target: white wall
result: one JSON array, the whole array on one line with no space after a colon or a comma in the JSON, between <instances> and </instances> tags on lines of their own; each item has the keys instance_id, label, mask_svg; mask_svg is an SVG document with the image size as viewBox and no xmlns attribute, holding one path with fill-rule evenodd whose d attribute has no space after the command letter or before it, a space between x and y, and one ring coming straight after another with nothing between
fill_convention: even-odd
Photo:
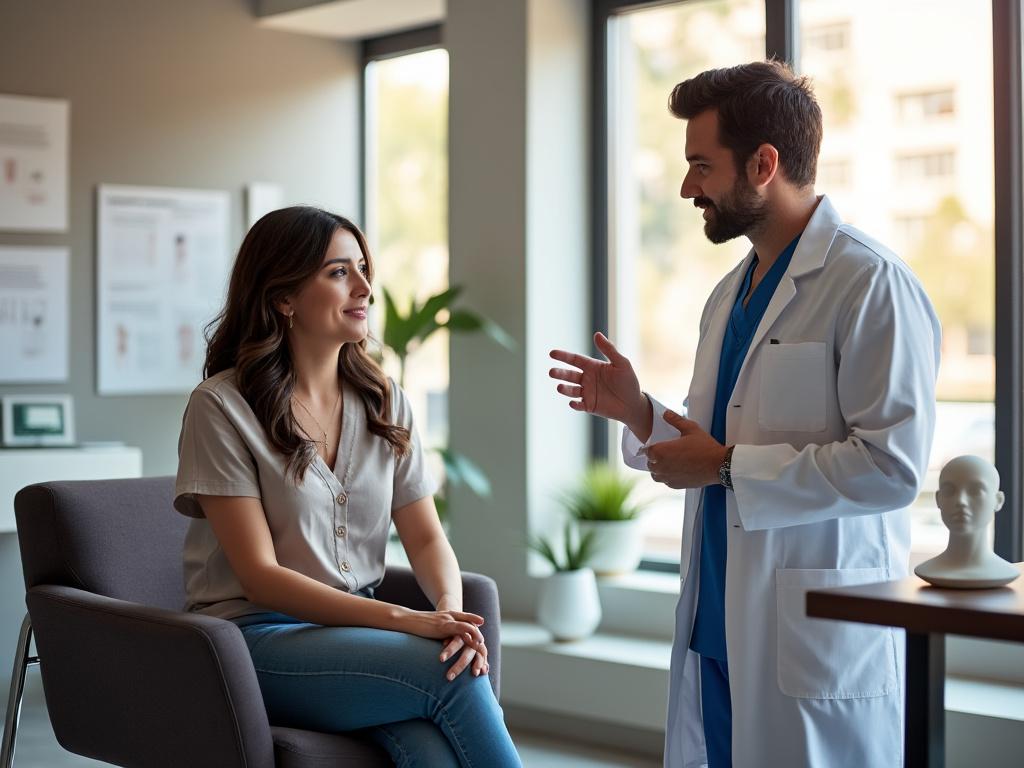
<instances>
[{"instance_id":1,"label":"white wall","mask_svg":"<svg viewBox=\"0 0 1024 768\"><path fill-rule=\"evenodd\" d=\"M0 387L0 394L29 391L70 393L75 397L77 433L80 440L120 440L143 449L145 475L171 474L176 470L176 440L186 396L98 397L95 392L95 186L101 183L151 185L221 189L231 192L231 247L236 249L243 233L242 189L249 180L272 181L283 186L288 201L313 203L354 215L358 210L359 61L356 47L322 39L259 29L245 0L0 0L0 93L61 98L71 101L69 227L66 233L38 235L0 233L0 244L65 245L71 248L70 335L70 380L60 385ZM0 534L0 676L6 677L25 603L16 536Z\"/></svg>"},{"instance_id":2,"label":"white wall","mask_svg":"<svg viewBox=\"0 0 1024 768\"><path fill-rule=\"evenodd\" d=\"M499 582L505 614L532 615L537 586L527 573L527 543L530 519L550 516L555 492L571 482L586 457L586 419L566 407L547 378L550 347L584 348L587 338L589 190L587 167L588 80L587 76L588 4L582 0L449 0L444 39L450 54L450 281L466 285L467 302L496 320L516 338L520 347L511 353L479 337L453 336L451 344L451 441L454 448L478 460L493 482L494 498L483 504L468 493L455 494L453 505L453 541L463 567L490 574Z\"/></svg>"}]
</instances>

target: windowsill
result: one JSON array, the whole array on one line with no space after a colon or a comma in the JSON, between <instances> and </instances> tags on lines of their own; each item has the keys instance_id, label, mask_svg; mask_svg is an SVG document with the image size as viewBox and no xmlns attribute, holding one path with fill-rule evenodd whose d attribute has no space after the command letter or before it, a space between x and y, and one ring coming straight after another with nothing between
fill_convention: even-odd
<instances>
[{"instance_id":1,"label":"windowsill","mask_svg":"<svg viewBox=\"0 0 1024 768\"><path fill-rule=\"evenodd\" d=\"M679 574L649 571L636 571L618 576L598 578L598 585L603 614L600 632L642 637L670 643L675 631L675 610L680 588Z\"/></svg>"},{"instance_id":2,"label":"windowsill","mask_svg":"<svg viewBox=\"0 0 1024 768\"><path fill-rule=\"evenodd\" d=\"M985 717L1024 722L1024 685L1017 685L953 676L947 676L945 687L945 708L947 712L956 712Z\"/></svg>"},{"instance_id":3,"label":"windowsill","mask_svg":"<svg viewBox=\"0 0 1024 768\"><path fill-rule=\"evenodd\" d=\"M600 632L583 640L572 642L554 642L547 630L532 622L506 621L502 624L502 662L503 700L520 707L611 722L648 730L664 729L671 642L614 633ZM1024 723L1024 686L949 675L945 687L945 708L947 712Z\"/></svg>"},{"instance_id":4,"label":"windowsill","mask_svg":"<svg viewBox=\"0 0 1024 768\"><path fill-rule=\"evenodd\" d=\"M664 641L670 641L674 634L675 608L680 588L680 579L678 573L670 573L639 570L619 575L596 577L602 613L602 621L599 627L599 632ZM550 575L550 565L545 568L530 569L530 574L538 586Z\"/></svg>"},{"instance_id":5,"label":"windowsill","mask_svg":"<svg viewBox=\"0 0 1024 768\"><path fill-rule=\"evenodd\" d=\"M502 701L522 708L616 724L646 731L661 731L664 727L671 642L602 632L580 641L560 643L554 641L548 631L536 624L519 621L502 621Z\"/></svg>"},{"instance_id":6,"label":"windowsill","mask_svg":"<svg viewBox=\"0 0 1024 768\"><path fill-rule=\"evenodd\" d=\"M641 570L625 574L605 577L599 577L598 581L600 590L633 590L652 593L666 594L678 597L680 586L680 578L678 573Z\"/></svg>"},{"instance_id":7,"label":"windowsill","mask_svg":"<svg viewBox=\"0 0 1024 768\"><path fill-rule=\"evenodd\" d=\"M550 647L548 656L587 656L593 661L616 659L615 643L606 643L598 638L618 638L637 643L636 649L669 648L674 634L675 609L680 587L679 574L640 570L626 574L597 579L603 616L598 636L583 643L566 644L552 643L538 626L529 623L532 616L515 616L526 621L504 621L503 626L533 626L532 640L517 641L519 647L529 647L530 655L535 655L546 642ZM946 646L947 680L983 681L992 687L993 695L1008 691L1024 691L1024 676L1019 672L1024 654L1024 644L989 641L950 635ZM956 683L950 691L950 711L970 712L972 698L963 699L965 689ZM395 538L388 543L387 563L395 565L409 565L402 544ZM546 576L539 572L531 574L538 583ZM640 666L653 670L650 663L641 662Z\"/></svg>"},{"instance_id":8,"label":"windowsill","mask_svg":"<svg viewBox=\"0 0 1024 768\"><path fill-rule=\"evenodd\" d=\"M567 642L556 642L547 630L535 623L519 621L504 621L502 625L502 649L514 648L532 653L541 653L564 657L572 657L646 669L668 671L671 653L671 641L666 641L619 634L597 633L582 640Z\"/></svg>"}]
</instances>

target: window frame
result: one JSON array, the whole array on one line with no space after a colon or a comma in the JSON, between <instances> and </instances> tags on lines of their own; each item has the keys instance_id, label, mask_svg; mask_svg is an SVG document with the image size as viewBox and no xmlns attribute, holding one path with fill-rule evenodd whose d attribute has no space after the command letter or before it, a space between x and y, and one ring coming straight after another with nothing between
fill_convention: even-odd
<instances>
[{"instance_id":1,"label":"window frame","mask_svg":"<svg viewBox=\"0 0 1024 768\"><path fill-rule=\"evenodd\" d=\"M1024 398L1024 314L1022 310L1022 200L1022 74L1022 16L1020 0L992 0L994 109L995 263L995 462L1006 499L1003 513L995 516L995 552L1012 563L1022 561L1022 536L1022 460L1024 456L1024 433L1022 417Z\"/></svg>"},{"instance_id":2,"label":"window frame","mask_svg":"<svg viewBox=\"0 0 1024 768\"><path fill-rule=\"evenodd\" d=\"M1012 563L1023 560L1024 541L1024 393L1024 272L1022 268L1024 184L1022 140L1022 0L992 0L993 61L995 292L995 462L1006 498L1004 509L995 519L995 552ZM592 201L592 257L590 301L592 329L608 333L610 321L609 278L610 153L609 138L610 64L609 21L617 15L636 10L683 3L691 0L595 0L592 21ZM799 72L799 0L765 0L765 57L784 60ZM603 419L591 417L590 459L603 460L610 456L609 430ZM676 571L680 564L676 561L644 559L641 570Z\"/></svg>"},{"instance_id":3,"label":"window frame","mask_svg":"<svg viewBox=\"0 0 1024 768\"><path fill-rule=\"evenodd\" d=\"M359 224L365 228L368 209L367 192L367 111L368 101L366 71L368 66L373 63L402 56L445 47L444 43L443 24L434 24L398 32L359 40L360 52L359 137L359 164L360 170L358 177Z\"/></svg>"},{"instance_id":4,"label":"window frame","mask_svg":"<svg viewBox=\"0 0 1024 768\"><path fill-rule=\"evenodd\" d=\"M370 100L368 92L367 68L371 64L431 50L447 49L444 40L444 23L438 23L364 39L359 41L360 64L358 154L358 223L365 233L370 225L369 219L368 180L370 173L368 165L369 138L367 134ZM429 439L429 405L423 415L420 437ZM446 431L450 430L450 408L446 413L448 425ZM449 383L450 387L450 362L449 358ZM450 145L447 152L450 159Z\"/></svg>"}]
</instances>

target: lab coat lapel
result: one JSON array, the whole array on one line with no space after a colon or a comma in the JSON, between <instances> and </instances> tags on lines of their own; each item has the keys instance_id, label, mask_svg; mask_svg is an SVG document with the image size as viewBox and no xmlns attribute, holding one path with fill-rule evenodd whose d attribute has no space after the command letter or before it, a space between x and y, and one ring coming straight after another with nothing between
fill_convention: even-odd
<instances>
[{"instance_id":1,"label":"lab coat lapel","mask_svg":"<svg viewBox=\"0 0 1024 768\"><path fill-rule=\"evenodd\" d=\"M712 313L707 330L695 354L694 374L691 383L688 401L688 418L698 423L706 430L710 430L713 413L718 372L720 364L722 346L734 302L741 283L753 257L752 249L739 266L735 268L727 283L720 294L721 298Z\"/></svg>"},{"instance_id":2,"label":"lab coat lapel","mask_svg":"<svg viewBox=\"0 0 1024 768\"><path fill-rule=\"evenodd\" d=\"M781 279L764 314L752 339L747 356L744 360L737 381L737 387L742 379L751 352L756 349L780 315L796 294L796 286L791 276L787 273Z\"/></svg>"},{"instance_id":3,"label":"lab coat lapel","mask_svg":"<svg viewBox=\"0 0 1024 768\"><path fill-rule=\"evenodd\" d=\"M744 391L747 367L752 355L798 292L796 278L822 267L841 220L826 196L822 196L802 235L785 274L781 279L751 341L750 347L741 367L734 392Z\"/></svg>"}]
</instances>

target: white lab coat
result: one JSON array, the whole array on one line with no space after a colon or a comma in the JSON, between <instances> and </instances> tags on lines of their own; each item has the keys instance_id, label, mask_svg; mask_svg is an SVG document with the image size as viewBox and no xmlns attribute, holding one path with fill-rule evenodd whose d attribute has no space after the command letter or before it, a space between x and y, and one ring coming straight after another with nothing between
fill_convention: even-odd
<instances>
[{"instance_id":1,"label":"white lab coat","mask_svg":"<svg viewBox=\"0 0 1024 768\"><path fill-rule=\"evenodd\" d=\"M908 573L909 517L905 509L917 497L926 468L936 422L934 389L939 361L940 326L928 298L910 269L886 248L841 220L827 198L822 197L754 336L729 403L726 444L736 444L732 459L733 493L727 493L728 552L725 591L725 619L733 717L733 764L735 768L895 768L903 765L903 634L895 629L806 618L805 594L808 589L899 579ZM688 649L696 603L702 521L701 489L687 491L681 558L682 589L677 608L664 765L669 768L706 766L697 655ZM722 340L737 292L753 253L720 282L706 304L685 415L710 431ZM639 440L626 429L622 451L629 466L647 469ZM655 426L648 445L679 436L662 418L665 406L653 401Z\"/></svg>"}]
</instances>

